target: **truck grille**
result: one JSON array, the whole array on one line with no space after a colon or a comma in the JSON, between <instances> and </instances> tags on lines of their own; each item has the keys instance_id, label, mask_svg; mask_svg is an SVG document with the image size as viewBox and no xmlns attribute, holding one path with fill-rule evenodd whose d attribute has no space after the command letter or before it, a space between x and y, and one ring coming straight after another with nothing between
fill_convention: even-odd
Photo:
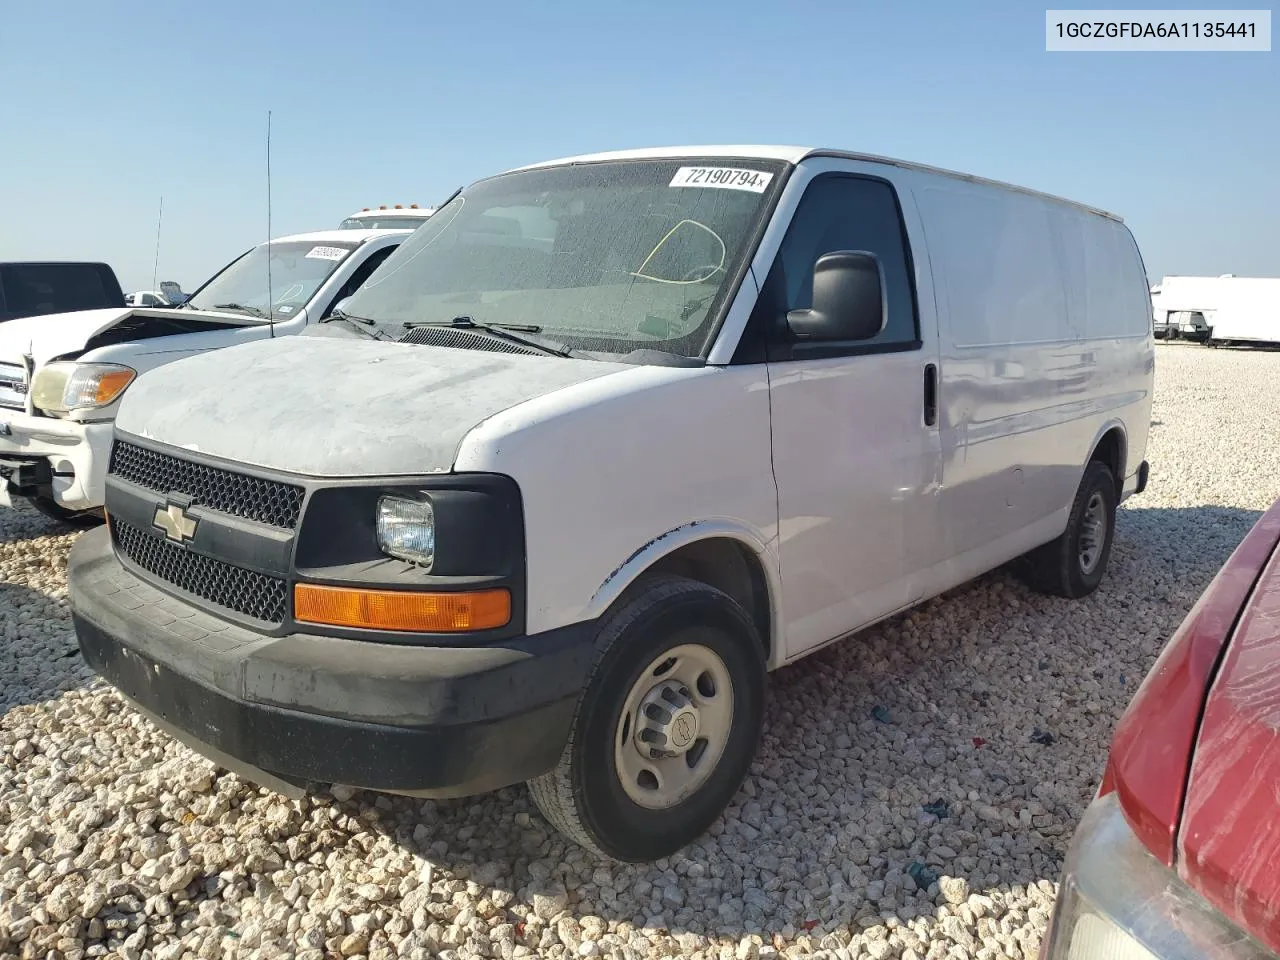
<instances>
[{"instance_id":1,"label":"truck grille","mask_svg":"<svg viewBox=\"0 0 1280 960\"><path fill-rule=\"evenodd\" d=\"M262 574L194 553L170 543L116 517L111 517L110 526L117 550L137 566L158 579L211 603L267 623L278 624L283 623L287 610L287 583L282 579Z\"/></svg>"},{"instance_id":2,"label":"truck grille","mask_svg":"<svg viewBox=\"0 0 1280 960\"><path fill-rule=\"evenodd\" d=\"M115 441L108 470L112 474L161 494L180 493L190 497L194 503L225 513L292 531L297 526L304 494L303 488L280 482L245 475L157 452L122 441Z\"/></svg>"},{"instance_id":3,"label":"truck grille","mask_svg":"<svg viewBox=\"0 0 1280 960\"><path fill-rule=\"evenodd\" d=\"M25 365L7 362L0 362L0 407L11 409L25 410L28 387L27 371Z\"/></svg>"}]
</instances>

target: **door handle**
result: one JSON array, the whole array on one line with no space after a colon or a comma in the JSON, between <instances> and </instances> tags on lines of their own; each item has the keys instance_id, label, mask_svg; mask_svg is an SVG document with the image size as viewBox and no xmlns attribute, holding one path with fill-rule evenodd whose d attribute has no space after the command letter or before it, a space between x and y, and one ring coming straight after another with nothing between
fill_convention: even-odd
<instances>
[{"instance_id":1,"label":"door handle","mask_svg":"<svg viewBox=\"0 0 1280 960\"><path fill-rule=\"evenodd\" d=\"M938 399L937 366L933 363L928 363L924 370L924 422L926 426L933 426L937 424Z\"/></svg>"}]
</instances>

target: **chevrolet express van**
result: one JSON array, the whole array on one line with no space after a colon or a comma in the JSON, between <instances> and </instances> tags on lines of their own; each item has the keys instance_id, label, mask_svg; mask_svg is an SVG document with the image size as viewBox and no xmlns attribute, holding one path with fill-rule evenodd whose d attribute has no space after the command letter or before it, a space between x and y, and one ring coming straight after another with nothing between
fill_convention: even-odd
<instances>
[{"instance_id":1,"label":"chevrolet express van","mask_svg":"<svg viewBox=\"0 0 1280 960\"><path fill-rule=\"evenodd\" d=\"M759 742L768 672L1016 558L1039 590L1076 599L1092 593L1108 567L1117 503L1145 487L1154 355L1148 282L1133 237L1118 218L1062 199L914 164L831 150L744 146L630 151L547 163L491 177L462 190L406 240L331 323L287 342L257 342L170 364L143 377L121 402L107 480L108 527L80 538L69 561L70 601L84 658L147 714L220 764L287 793L331 783L409 795L460 796L526 781L549 822L593 851L631 862L663 857L701 835L737 792Z\"/></svg>"},{"instance_id":2,"label":"chevrolet express van","mask_svg":"<svg viewBox=\"0 0 1280 960\"><path fill-rule=\"evenodd\" d=\"M123 394L141 373L175 360L234 344L293 335L328 316L334 305L356 290L411 231L398 230L324 231L281 237L254 247L236 258L179 305L148 308L142 305L76 311L0 324L0 507L20 498L55 520L76 525L96 525L102 505L114 417Z\"/></svg>"}]
</instances>

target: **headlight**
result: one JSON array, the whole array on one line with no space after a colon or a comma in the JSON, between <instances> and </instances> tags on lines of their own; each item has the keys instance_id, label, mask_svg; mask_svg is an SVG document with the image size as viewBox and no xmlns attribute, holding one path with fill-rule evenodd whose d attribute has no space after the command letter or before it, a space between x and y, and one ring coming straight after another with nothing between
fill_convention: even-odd
<instances>
[{"instance_id":1,"label":"headlight","mask_svg":"<svg viewBox=\"0 0 1280 960\"><path fill-rule=\"evenodd\" d=\"M97 363L84 364L63 362L49 364L38 371L33 379L31 393L33 406L49 414L64 415L78 410L104 407L115 401L136 377L136 371L124 365Z\"/></svg>"},{"instance_id":2,"label":"headlight","mask_svg":"<svg viewBox=\"0 0 1280 960\"><path fill-rule=\"evenodd\" d=\"M1237 960L1262 960L1275 957L1146 850L1126 823L1114 792L1091 803L1078 827L1067 860L1064 879L1042 958L1049 960L1200 960L1209 957Z\"/></svg>"},{"instance_id":3,"label":"headlight","mask_svg":"<svg viewBox=\"0 0 1280 960\"><path fill-rule=\"evenodd\" d=\"M376 525L379 548L386 554L420 566L429 572L433 564L435 552L435 523L434 512L430 500L424 495L419 500L395 496L383 496L378 500Z\"/></svg>"},{"instance_id":4,"label":"headlight","mask_svg":"<svg viewBox=\"0 0 1280 960\"><path fill-rule=\"evenodd\" d=\"M1071 888L1062 895L1057 922L1062 924L1065 948L1054 952L1070 960L1159 960L1156 955L1141 944L1120 926L1081 896L1077 890Z\"/></svg>"}]
</instances>

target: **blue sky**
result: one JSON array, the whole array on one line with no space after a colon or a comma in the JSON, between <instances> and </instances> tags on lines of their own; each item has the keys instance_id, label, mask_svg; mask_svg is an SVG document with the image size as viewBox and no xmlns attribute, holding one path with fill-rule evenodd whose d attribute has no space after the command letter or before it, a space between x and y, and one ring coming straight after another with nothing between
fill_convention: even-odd
<instances>
[{"instance_id":1,"label":"blue sky","mask_svg":"<svg viewBox=\"0 0 1280 960\"><path fill-rule=\"evenodd\" d=\"M159 276L192 287L266 234L265 117L273 110L273 233L331 227L355 209L382 203L437 203L461 183L520 164L579 152L670 143L755 142L817 144L887 154L1020 183L1113 210L1126 218L1140 242L1152 281L1167 273L1280 275L1280 53L1046 54L1043 5L787 3L557 3L221 2L214 4L70 0L61 3L7 3L0 32L0 259L91 258L111 262L128 290L151 286L158 198L165 204Z\"/></svg>"}]
</instances>

